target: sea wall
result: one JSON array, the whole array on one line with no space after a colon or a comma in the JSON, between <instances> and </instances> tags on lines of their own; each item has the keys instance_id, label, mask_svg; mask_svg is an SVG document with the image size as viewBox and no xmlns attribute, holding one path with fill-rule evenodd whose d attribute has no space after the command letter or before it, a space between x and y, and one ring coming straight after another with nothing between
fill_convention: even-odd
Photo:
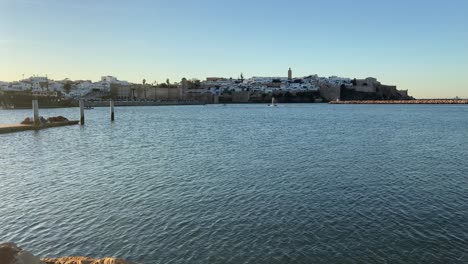
<instances>
[{"instance_id":1,"label":"sea wall","mask_svg":"<svg viewBox=\"0 0 468 264\"><path fill-rule=\"evenodd\" d=\"M235 103L246 103L250 101L250 92L246 91L242 92L234 92L232 95L232 102Z\"/></svg>"},{"instance_id":2,"label":"sea wall","mask_svg":"<svg viewBox=\"0 0 468 264\"><path fill-rule=\"evenodd\" d=\"M115 106L157 106L178 105L198 105L203 104L205 103L193 100L185 100L183 101L162 101L158 102L150 101L115 101ZM87 107L88 106L95 107L109 107L110 103L109 101L95 101L91 102L86 102Z\"/></svg>"},{"instance_id":3,"label":"sea wall","mask_svg":"<svg viewBox=\"0 0 468 264\"><path fill-rule=\"evenodd\" d=\"M320 95L324 100L329 101L334 101L341 98L341 91L340 87L338 87L324 84L320 86Z\"/></svg>"}]
</instances>

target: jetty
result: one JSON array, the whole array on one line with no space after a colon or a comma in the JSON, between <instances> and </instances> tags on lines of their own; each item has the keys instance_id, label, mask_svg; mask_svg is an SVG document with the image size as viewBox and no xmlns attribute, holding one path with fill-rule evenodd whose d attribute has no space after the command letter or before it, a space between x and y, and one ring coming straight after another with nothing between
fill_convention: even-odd
<instances>
[{"instance_id":1,"label":"jetty","mask_svg":"<svg viewBox=\"0 0 468 264\"><path fill-rule=\"evenodd\" d=\"M80 123L80 121L75 121L69 120L63 116L53 117L49 117L47 120L39 116L39 107L38 100L33 100L32 103L33 113L33 117L32 119L28 117L21 123L17 124L0 124L0 134L19 132L31 130L40 130L55 127L59 127L72 125L76 125ZM83 112L84 102L80 101L81 124L84 124L84 110Z\"/></svg>"},{"instance_id":2,"label":"jetty","mask_svg":"<svg viewBox=\"0 0 468 264\"><path fill-rule=\"evenodd\" d=\"M360 100L338 101L332 101L328 103L330 104L468 104L468 99L418 99L414 100Z\"/></svg>"},{"instance_id":3,"label":"jetty","mask_svg":"<svg viewBox=\"0 0 468 264\"><path fill-rule=\"evenodd\" d=\"M32 130L40 130L55 127L67 126L71 125L75 125L79 124L79 121L64 121L62 122L56 122L43 124L39 125L29 124L16 124L4 125L0 125L0 134L10 133L17 132Z\"/></svg>"}]
</instances>

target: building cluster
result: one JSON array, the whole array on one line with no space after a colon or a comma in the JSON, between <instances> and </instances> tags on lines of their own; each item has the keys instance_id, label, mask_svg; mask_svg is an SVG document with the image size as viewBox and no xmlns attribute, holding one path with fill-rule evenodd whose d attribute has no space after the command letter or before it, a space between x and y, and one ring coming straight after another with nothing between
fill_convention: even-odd
<instances>
[{"instance_id":1,"label":"building cluster","mask_svg":"<svg viewBox=\"0 0 468 264\"><path fill-rule=\"evenodd\" d=\"M71 98L80 98L93 93L97 95L102 94L109 93L113 84L124 85L130 85L130 83L125 81L119 81L116 77L110 76L103 76L99 82L93 82L89 80L77 80L73 81L68 79L60 80L52 80L47 77L33 76L32 77L18 81L10 82L0 82L0 91L30 92L35 96L46 96L57 97L61 96Z\"/></svg>"},{"instance_id":2,"label":"building cluster","mask_svg":"<svg viewBox=\"0 0 468 264\"><path fill-rule=\"evenodd\" d=\"M291 71L289 71L289 77L254 77L247 79L240 79L209 78L201 83L201 87L205 88L213 93L234 92L238 92L245 91L266 93L291 92L302 92L311 91L318 92L324 84L340 86L343 85L348 87L352 87L351 79L333 76L328 78L314 75L298 78L292 78Z\"/></svg>"},{"instance_id":3,"label":"building cluster","mask_svg":"<svg viewBox=\"0 0 468 264\"><path fill-rule=\"evenodd\" d=\"M238 79L217 77L210 77L203 81L182 79L180 83L169 84L169 82L158 85L142 84L137 84L121 81L112 76L103 76L100 81L94 82L87 80L72 81L68 79L57 81L51 80L46 77L39 77L35 76L15 82L0 82L0 90L9 91L29 92L37 96L61 96L75 99L79 98L98 99L104 96L110 96L115 99L124 101L147 100L188 100L208 102L215 100L214 98L231 96L234 103L237 97L241 101L248 101L252 98L269 96L273 97L278 94L287 94L292 97L301 94L319 94L322 99L327 101L338 100L346 97L365 94L378 95L384 98L403 98L408 97L407 91L398 91L395 86L384 86L374 78L354 79L335 76L327 77L320 77L316 74L303 77L294 77L290 67L286 77L252 77L245 80L242 73Z\"/></svg>"}]
</instances>

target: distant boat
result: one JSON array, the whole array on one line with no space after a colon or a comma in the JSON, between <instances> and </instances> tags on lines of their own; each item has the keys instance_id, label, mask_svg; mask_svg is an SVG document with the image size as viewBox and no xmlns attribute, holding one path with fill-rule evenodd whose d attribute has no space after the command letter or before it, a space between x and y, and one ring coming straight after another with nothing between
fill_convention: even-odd
<instances>
[{"instance_id":1,"label":"distant boat","mask_svg":"<svg viewBox=\"0 0 468 264\"><path fill-rule=\"evenodd\" d=\"M94 109L94 107L90 106L85 106L84 109L87 110Z\"/></svg>"},{"instance_id":2,"label":"distant boat","mask_svg":"<svg viewBox=\"0 0 468 264\"><path fill-rule=\"evenodd\" d=\"M272 97L272 103L267 106L275 107L278 105L275 103L275 99L276 98Z\"/></svg>"}]
</instances>

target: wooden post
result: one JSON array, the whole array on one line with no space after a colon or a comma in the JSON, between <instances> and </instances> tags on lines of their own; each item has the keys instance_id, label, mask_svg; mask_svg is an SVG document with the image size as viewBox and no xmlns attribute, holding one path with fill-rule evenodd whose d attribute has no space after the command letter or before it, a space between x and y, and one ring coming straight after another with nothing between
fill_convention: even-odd
<instances>
[{"instance_id":1,"label":"wooden post","mask_svg":"<svg viewBox=\"0 0 468 264\"><path fill-rule=\"evenodd\" d=\"M114 100L111 100L110 103L110 107L111 121L114 121L115 116L114 115Z\"/></svg>"},{"instance_id":2,"label":"wooden post","mask_svg":"<svg viewBox=\"0 0 468 264\"><path fill-rule=\"evenodd\" d=\"M79 100L80 114L80 124L83 125L84 125L85 121L84 114L84 100Z\"/></svg>"},{"instance_id":3,"label":"wooden post","mask_svg":"<svg viewBox=\"0 0 468 264\"><path fill-rule=\"evenodd\" d=\"M33 118L34 126L39 126L40 124L39 113L39 109L38 100L32 100L33 114Z\"/></svg>"}]
</instances>

